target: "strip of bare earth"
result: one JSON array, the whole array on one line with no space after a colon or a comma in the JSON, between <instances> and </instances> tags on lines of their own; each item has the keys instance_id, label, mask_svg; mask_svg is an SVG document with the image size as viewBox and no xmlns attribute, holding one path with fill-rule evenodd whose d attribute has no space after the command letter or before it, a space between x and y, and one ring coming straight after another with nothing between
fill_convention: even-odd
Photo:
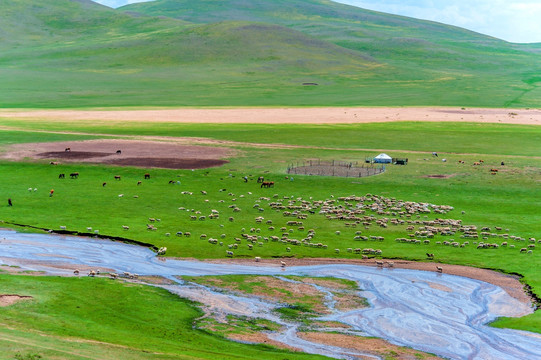
<instances>
[{"instance_id":1,"label":"strip of bare earth","mask_svg":"<svg viewBox=\"0 0 541 360\"><path fill-rule=\"evenodd\" d=\"M452 122L470 122L516 124L529 125L541 125L541 110L536 109L477 108L413 107L380 107L376 108L223 108L201 109L188 108L174 109L108 110L99 109L93 110L44 110L8 109L0 110L0 118L12 118L39 119L53 121L102 120L143 122L215 123L305 124L328 124L409 121Z\"/></svg>"}]
</instances>

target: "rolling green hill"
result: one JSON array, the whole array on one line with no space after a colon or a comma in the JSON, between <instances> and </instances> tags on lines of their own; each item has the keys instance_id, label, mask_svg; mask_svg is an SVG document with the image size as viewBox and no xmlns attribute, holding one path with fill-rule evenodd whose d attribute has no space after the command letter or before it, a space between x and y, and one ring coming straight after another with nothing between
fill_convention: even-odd
<instances>
[{"instance_id":1,"label":"rolling green hill","mask_svg":"<svg viewBox=\"0 0 541 360\"><path fill-rule=\"evenodd\" d=\"M0 0L0 77L0 107L99 107L122 106L303 106L424 105L536 107L541 105L539 46L512 44L451 26L369 11L324 0L254 1L233 0L211 1L162 0L131 5L115 10L84 0L45 0L36 4L29 0L9 1ZM313 82L318 86L302 86Z\"/></svg>"}]
</instances>

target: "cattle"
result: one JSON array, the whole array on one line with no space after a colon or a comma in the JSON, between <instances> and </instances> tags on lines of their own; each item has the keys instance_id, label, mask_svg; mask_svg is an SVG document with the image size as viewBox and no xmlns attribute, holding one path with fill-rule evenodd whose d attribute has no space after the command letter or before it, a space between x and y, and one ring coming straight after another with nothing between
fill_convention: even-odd
<instances>
[{"instance_id":1,"label":"cattle","mask_svg":"<svg viewBox=\"0 0 541 360\"><path fill-rule=\"evenodd\" d=\"M70 178L75 179L77 179L79 175L79 173L77 172L72 172L74 173L70 173Z\"/></svg>"}]
</instances>

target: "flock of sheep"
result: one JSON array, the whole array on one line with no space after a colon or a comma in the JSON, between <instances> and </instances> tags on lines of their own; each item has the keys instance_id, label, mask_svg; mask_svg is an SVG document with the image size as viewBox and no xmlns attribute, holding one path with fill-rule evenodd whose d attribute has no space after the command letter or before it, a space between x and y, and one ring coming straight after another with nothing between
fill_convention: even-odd
<instances>
[{"instance_id":1,"label":"flock of sheep","mask_svg":"<svg viewBox=\"0 0 541 360\"><path fill-rule=\"evenodd\" d=\"M192 228L196 230L199 222L210 220L219 220L224 212L229 223L235 223L234 214L243 212L244 226L236 235L223 233L210 236L203 233L198 237L212 245L222 246L226 257L235 257L235 251L242 248L242 256L246 256L246 251L257 253L255 249L264 247L271 243L283 245L282 252L291 253L294 248L299 246L325 250L334 239L326 230L325 239L316 236L316 229L306 229L305 222L313 224L315 216L320 221L340 222L340 225L332 225L333 229L343 225L343 230L335 230L334 235L344 242L344 233L354 233L350 247L334 248L335 257L343 252L361 255L363 259L383 257L383 250L375 246L356 246L357 244L370 243L377 244L385 241L385 237L380 235L405 230L405 236L395 238L395 242L418 245L430 245L433 241L435 245L462 248L472 245L479 249L515 248L515 243L520 244L520 253L532 254L535 248L536 239L532 237L527 239L511 235L500 227L484 227L479 230L475 225L463 225L461 220L442 218L454 208L450 206L400 200L371 194L360 196L355 195L321 200L305 199L299 197L274 195L256 197L251 206L241 209L237 198L245 198L243 204L252 196L252 191L238 197L229 191L228 197L217 201L221 204L220 210L209 208L208 192L200 189L199 194L204 197L202 210L179 207L179 210L189 212L185 223L193 222ZM158 231L159 218L148 218L147 231ZM254 213L253 227L246 228L245 213ZM191 231L179 230L175 235L186 238L191 237ZM393 267L394 263L377 260L376 265ZM264 217L265 211L281 214L278 221L275 216ZM167 251L166 246L158 249L158 255L165 255ZM182 190L181 195L193 196L194 192ZM122 229L126 231L130 230L130 225L122 225ZM434 254L427 253L427 259L434 259ZM430 220L428 214L439 217ZM255 261L259 261L262 257L254 256ZM218 190L225 195L226 188ZM171 236L171 232L165 232L165 237ZM145 179L149 179L151 175L145 173ZM384 231L390 227L395 229L391 231ZM354 230L344 231L348 228Z\"/></svg>"},{"instance_id":2,"label":"flock of sheep","mask_svg":"<svg viewBox=\"0 0 541 360\"><path fill-rule=\"evenodd\" d=\"M225 257L235 257L235 250L242 248L252 251L269 243L283 244L285 252L290 253L295 246L322 249L328 249L333 239L328 237L324 240L316 240L316 229L305 229L304 221L312 216L319 216L328 221L339 221L347 228L357 228L351 240L352 244L367 242L379 243L385 241L385 237L380 235L368 235L363 233L378 232L373 227L386 228L392 226L405 228L407 236L395 238L395 242L430 245L435 237L449 237L449 240L435 241L436 245L465 248L471 242L479 249L505 247L514 248L515 244L507 244L511 240L524 243L526 239L508 234L499 227L495 227L493 233L489 227L483 227L480 232L475 225L463 225L462 220L438 218L429 220L427 214L444 215L453 210L451 206L405 201L369 194L362 196L352 196L319 200L297 198L277 195L270 197L263 196L256 199L250 209L240 209L237 203L228 206L231 212L254 212L253 227L240 229L238 236L222 233L214 236L200 235L200 239L206 240L208 244L225 247ZM362 255L364 259L383 256L383 250L373 247L350 246L344 249L334 248L336 256L342 252ZM213 208L206 215L202 210L180 208L196 215L189 215L189 221L203 221L220 219L221 212ZM262 214L269 211L281 213L283 220L279 227L275 224L277 220L266 219ZM521 248L519 252L534 253L536 238L528 238L530 244ZM192 233L180 231L176 235L189 237ZM227 213L228 221L234 222L235 218ZM334 235L341 237L342 231L336 230ZM502 239L499 244L487 240ZM232 203L236 195L229 193ZM461 238L462 242L456 241L450 237ZM261 256L254 256L255 261L259 261ZM193 192L182 192L186 195L193 195ZM388 267L395 266L389 262ZM378 261L375 265L382 266ZM441 268L436 269L441 272Z\"/></svg>"}]
</instances>

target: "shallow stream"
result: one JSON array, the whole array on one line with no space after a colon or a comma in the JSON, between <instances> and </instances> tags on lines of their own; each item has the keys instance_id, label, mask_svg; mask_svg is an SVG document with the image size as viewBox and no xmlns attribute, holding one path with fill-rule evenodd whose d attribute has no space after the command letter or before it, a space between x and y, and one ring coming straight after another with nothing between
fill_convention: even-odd
<instances>
[{"instance_id":1,"label":"shallow stream","mask_svg":"<svg viewBox=\"0 0 541 360\"><path fill-rule=\"evenodd\" d=\"M322 320L338 321L350 325L354 333L383 338L394 344L413 348L451 359L514 360L541 359L541 335L513 330L492 328L483 324L501 316L521 316L532 312L531 308L508 295L503 289L485 282L446 274L403 269L384 269L354 265L324 265L289 267L283 269L278 266L250 266L230 264L212 264L198 261L160 260L148 248L116 242L88 238L41 234L26 234L0 229L0 260L2 264L17 265L25 269L43 271L52 275L72 275L74 266L86 266L98 269L161 276L173 280L178 284L161 286L179 295L208 305L211 309L227 314L264 317L284 325L285 330L271 336L276 340L310 353L315 353L337 358L349 359L356 355L369 355L350 350L326 346L300 339L296 334L297 325L277 318L271 311L278 305L247 297L233 296L215 292L204 287L184 284L175 278L179 275L215 275L238 274L326 276L355 280L359 285L360 295L368 299L371 307L344 312L334 309L332 314L324 316Z\"/></svg>"}]
</instances>

